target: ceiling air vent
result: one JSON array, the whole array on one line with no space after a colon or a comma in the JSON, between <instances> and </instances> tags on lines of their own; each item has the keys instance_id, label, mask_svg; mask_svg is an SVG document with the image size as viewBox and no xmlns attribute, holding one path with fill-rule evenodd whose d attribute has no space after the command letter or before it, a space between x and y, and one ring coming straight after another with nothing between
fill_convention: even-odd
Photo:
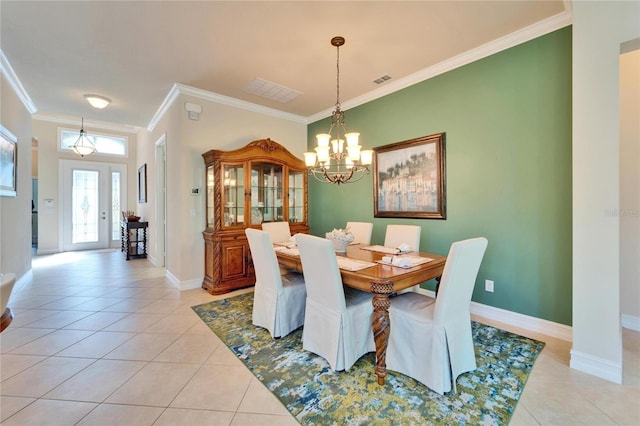
<instances>
[{"instance_id":1,"label":"ceiling air vent","mask_svg":"<svg viewBox=\"0 0 640 426\"><path fill-rule=\"evenodd\" d=\"M384 75L378 78L379 79L374 80L374 83L379 84L381 84L391 79L391 76L387 75Z\"/></svg>"},{"instance_id":2,"label":"ceiling air vent","mask_svg":"<svg viewBox=\"0 0 640 426\"><path fill-rule=\"evenodd\" d=\"M286 103L294 99L302 93L300 92L259 78L257 78L247 85L244 89L245 92L263 97L282 103Z\"/></svg>"}]
</instances>

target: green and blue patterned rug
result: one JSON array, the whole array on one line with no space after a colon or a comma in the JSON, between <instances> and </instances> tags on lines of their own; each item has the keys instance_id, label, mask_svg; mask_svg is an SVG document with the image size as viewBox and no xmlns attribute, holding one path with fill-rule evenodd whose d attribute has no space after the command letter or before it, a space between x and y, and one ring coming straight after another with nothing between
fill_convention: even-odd
<instances>
[{"instance_id":1,"label":"green and blue patterned rug","mask_svg":"<svg viewBox=\"0 0 640 426\"><path fill-rule=\"evenodd\" d=\"M333 372L323 358L302 349L302 328L283 338L273 340L267 330L251 325L253 292L196 306L194 310L201 318L246 365L249 369L286 407L302 425L422 425L426 424L459 425L463 424L486 425L508 424L536 359L545 343L477 323L471 322L478 369L458 377L456 394L439 395L420 383L399 373L389 371L384 386L379 386L374 371L375 353L364 355L348 372Z\"/></svg>"}]
</instances>

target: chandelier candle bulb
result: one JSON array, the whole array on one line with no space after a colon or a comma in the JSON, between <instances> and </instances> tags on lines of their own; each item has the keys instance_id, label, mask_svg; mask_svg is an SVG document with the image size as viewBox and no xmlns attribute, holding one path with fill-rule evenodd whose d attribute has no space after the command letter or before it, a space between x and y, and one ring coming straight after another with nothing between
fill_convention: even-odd
<instances>
[{"instance_id":1,"label":"chandelier candle bulb","mask_svg":"<svg viewBox=\"0 0 640 426\"><path fill-rule=\"evenodd\" d=\"M357 146L359 141L359 133L353 133L355 132L344 134L347 141L347 146L349 147L353 146Z\"/></svg>"},{"instance_id":2,"label":"chandelier candle bulb","mask_svg":"<svg viewBox=\"0 0 640 426\"><path fill-rule=\"evenodd\" d=\"M331 141L332 147L334 153L341 153L343 152L344 140L341 139L337 140L336 141L335 139Z\"/></svg>"},{"instance_id":3,"label":"chandelier candle bulb","mask_svg":"<svg viewBox=\"0 0 640 426\"><path fill-rule=\"evenodd\" d=\"M361 157L361 161L363 165L370 165L372 164L373 154L373 150L364 150L360 152Z\"/></svg>"},{"instance_id":4,"label":"chandelier candle bulb","mask_svg":"<svg viewBox=\"0 0 640 426\"><path fill-rule=\"evenodd\" d=\"M330 156L329 155L329 149L324 147L317 147L316 150L317 154L317 158L320 163L324 163L329 161Z\"/></svg>"},{"instance_id":5,"label":"chandelier candle bulb","mask_svg":"<svg viewBox=\"0 0 640 426\"><path fill-rule=\"evenodd\" d=\"M317 134L316 137L317 141L317 145L318 147L327 148L329 147L329 142L331 138L331 134Z\"/></svg>"},{"instance_id":6,"label":"chandelier candle bulb","mask_svg":"<svg viewBox=\"0 0 640 426\"><path fill-rule=\"evenodd\" d=\"M316 163L316 159L317 157L316 153L312 152L306 152L304 153L305 161L305 165L308 167L314 167Z\"/></svg>"},{"instance_id":7,"label":"chandelier candle bulb","mask_svg":"<svg viewBox=\"0 0 640 426\"><path fill-rule=\"evenodd\" d=\"M361 154L361 146L359 145L353 145L347 147L349 158L349 159L353 161L357 161L360 160Z\"/></svg>"}]
</instances>

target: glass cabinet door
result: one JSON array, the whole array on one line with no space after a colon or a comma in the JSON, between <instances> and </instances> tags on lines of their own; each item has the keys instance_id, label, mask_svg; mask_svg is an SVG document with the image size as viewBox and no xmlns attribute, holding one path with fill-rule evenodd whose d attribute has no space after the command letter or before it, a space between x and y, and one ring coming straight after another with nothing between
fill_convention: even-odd
<instances>
[{"instance_id":1,"label":"glass cabinet door","mask_svg":"<svg viewBox=\"0 0 640 426\"><path fill-rule=\"evenodd\" d=\"M302 222L305 220L304 203L304 173L300 171L289 170L288 187L288 219L290 223Z\"/></svg>"},{"instance_id":2,"label":"glass cabinet door","mask_svg":"<svg viewBox=\"0 0 640 426\"><path fill-rule=\"evenodd\" d=\"M283 169L282 165L266 162L251 162L251 225L258 225L263 222L284 221L283 198Z\"/></svg>"},{"instance_id":3,"label":"glass cabinet door","mask_svg":"<svg viewBox=\"0 0 640 426\"><path fill-rule=\"evenodd\" d=\"M212 228L214 227L215 213L214 198L214 169L212 165L207 167L206 176L207 181L206 184L206 209L207 227Z\"/></svg>"},{"instance_id":4,"label":"glass cabinet door","mask_svg":"<svg viewBox=\"0 0 640 426\"><path fill-rule=\"evenodd\" d=\"M244 169L242 165L229 165L225 164L223 167L223 205L224 209L223 226L227 227L244 224Z\"/></svg>"}]
</instances>

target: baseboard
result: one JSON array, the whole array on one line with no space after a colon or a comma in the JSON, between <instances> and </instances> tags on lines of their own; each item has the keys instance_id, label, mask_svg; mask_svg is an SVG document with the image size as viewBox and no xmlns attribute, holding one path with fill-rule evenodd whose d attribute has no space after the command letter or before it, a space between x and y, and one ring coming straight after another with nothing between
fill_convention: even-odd
<instances>
[{"instance_id":1,"label":"baseboard","mask_svg":"<svg viewBox=\"0 0 640 426\"><path fill-rule=\"evenodd\" d=\"M174 276L170 271L166 270L165 274L167 278L175 287L181 291L189 290L199 288L201 288L202 283L202 279L196 279L184 281L181 281Z\"/></svg>"},{"instance_id":2,"label":"baseboard","mask_svg":"<svg viewBox=\"0 0 640 426\"><path fill-rule=\"evenodd\" d=\"M623 314L621 316L622 323L622 327L636 331L640 331L640 317Z\"/></svg>"},{"instance_id":3,"label":"baseboard","mask_svg":"<svg viewBox=\"0 0 640 426\"><path fill-rule=\"evenodd\" d=\"M180 285L180 289L181 291L201 288L202 284L202 279L193 279L195 280L190 280L181 282Z\"/></svg>"},{"instance_id":4,"label":"baseboard","mask_svg":"<svg viewBox=\"0 0 640 426\"><path fill-rule=\"evenodd\" d=\"M476 302L471 302L471 313L488 319L505 323L517 327L536 332L567 341L572 342L572 327L562 324L498 308ZM420 288L416 291L434 298L434 292L429 290Z\"/></svg>"},{"instance_id":5,"label":"baseboard","mask_svg":"<svg viewBox=\"0 0 640 426\"><path fill-rule=\"evenodd\" d=\"M182 290L180 282L168 269L165 269L165 276L174 287L180 290Z\"/></svg>"},{"instance_id":6,"label":"baseboard","mask_svg":"<svg viewBox=\"0 0 640 426\"><path fill-rule=\"evenodd\" d=\"M618 384L622 383L622 363L616 363L577 351L572 349L570 352L571 356L570 361L570 368L581 371L604 379Z\"/></svg>"}]
</instances>

